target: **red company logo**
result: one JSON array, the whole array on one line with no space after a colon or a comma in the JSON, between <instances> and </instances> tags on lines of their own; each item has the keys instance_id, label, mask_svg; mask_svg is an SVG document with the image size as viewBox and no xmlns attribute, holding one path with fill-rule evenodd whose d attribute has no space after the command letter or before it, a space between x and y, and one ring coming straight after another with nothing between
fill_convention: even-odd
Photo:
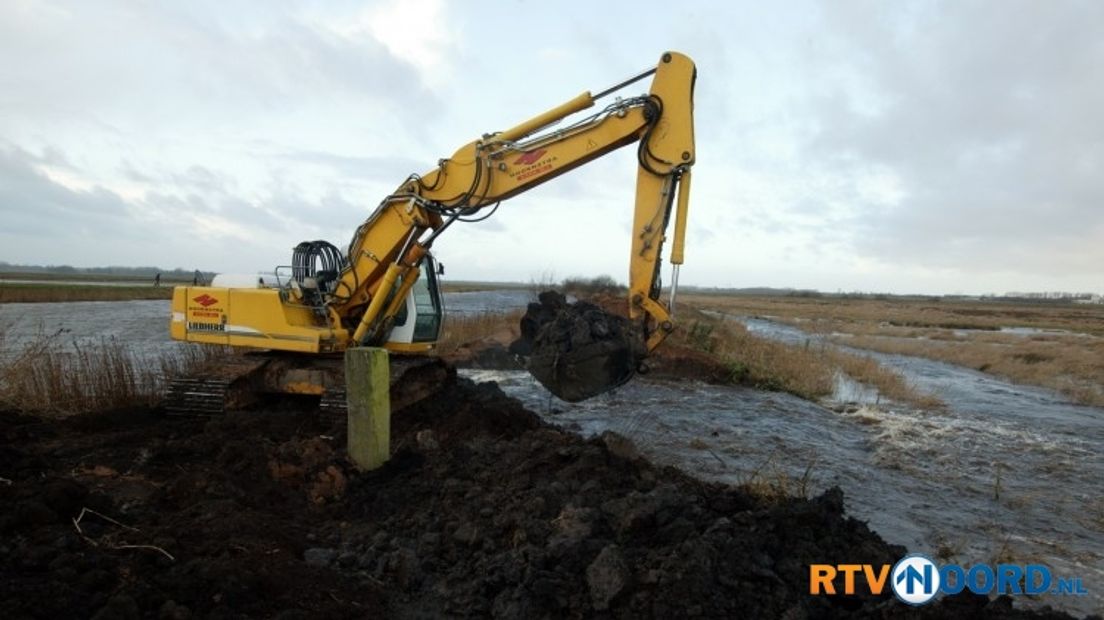
<instances>
[{"instance_id":1,"label":"red company logo","mask_svg":"<svg viewBox=\"0 0 1104 620\"><path fill-rule=\"evenodd\" d=\"M536 163L547 152L546 149L539 149L537 150L531 151L524 153L514 161L514 165L530 165Z\"/></svg>"},{"instance_id":2,"label":"red company logo","mask_svg":"<svg viewBox=\"0 0 1104 620\"><path fill-rule=\"evenodd\" d=\"M217 303L219 303L217 299L206 294L204 294L193 299L197 303L205 308Z\"/></svg>"}]
</instances>

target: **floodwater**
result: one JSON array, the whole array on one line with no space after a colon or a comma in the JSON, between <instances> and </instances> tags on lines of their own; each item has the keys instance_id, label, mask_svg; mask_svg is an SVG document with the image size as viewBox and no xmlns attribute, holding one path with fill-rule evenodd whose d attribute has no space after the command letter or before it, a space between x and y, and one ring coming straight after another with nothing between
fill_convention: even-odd
<instances>
[{"instance_id":1,"label":"floodwater","mask_svg":"<svg viewBox=\"0 0 1104 620\"><path fill-rule=\"evenodd\" d=\"M524 310L529 302L536 300L530 291L516 289L443 293L446 315L446 321L448 315L476 315L488 312L508 312L516 310Z\"/></svg>"},{"instance_id":2,"label":"floodwater","mask_svg":"<svg viewBox=\"0 0 1104 620\"><path fill-rule=\"evenodd\" d=\"M1017 600L1017 605L1047 604L1081 615L1104 610L1104 409L1071 404L1050 391L1016 385L967 369L926 359L851 350L871 356L901 372L914 385L941 398L948 406L938 411L920 411L885 401L872 389L840 377L834 399L856 405L828 408L784 394L690 382L634 381L611 393L575 405L556 400L525 372L464 370L471 379L494 382L550 421L592 435L611 429L631 438L652 459L715 480L732 483L788 481L790 490L815 494L837 484L844 490L849 514L866 522L886 539L941 560L969 565L982 562L1045 563L1057 577L1081 577L1088 596L1043 596L1037 601ZM143 353L159 353L182 345L168 339L169 301L0 304L0 356L18 350L23 342L43 334L82 344L113 337ZM445 294L446 312L455 315L523 309L531 297L525 290ZM801 344L816 339L792 327L767 320L738 318L755 334ZM825 558L843 564L852 558Z\"/></svg>"},{"instance_id":3,"label":"floodwater","mask_svg":"<svg viewBox=\"0 0 1104 620\"><path fill-rule=\"evenodd\" d=\"M184 344L170 340L168 334L170 311L170 302L166 300L136 300L117 302L12 303L0 305L0 332L4 337L0 344L0 357L9 356L19 351L27 342L36 342L45 337L55 338L62 346L97 344L105 340L113 339L131 346L137 355L153 357L176 350Z\"/></svg>"},{"instance_id":4,"label":"floodwater","mask_svg":"<svg viewBox=\"0 0 1104 620\"><path fill-rule=\"evenodd\" d=\"M177 350L187 344L169 340L170 301L165 300L0 304L0 359L11 356L21 350L26 343L38 341L44 337L54 338L63 346L83 346L113 339L131 346L137 356L153 358ZM507 312L525 308L532 295L526 290L508 289L504 290L452 293L443 294L446 316L476 314L489 311Z\"/></svg>"},{"instance_id":5,"label":"floodwater","mask_svg":"<svg viewBox=\"0 0 1104 620\"><path fill-rule=\"evenodd\" d=\"M1081 577L1088 596L1044 596L1035 602L1019 601L1017 605L1049 605L1075 613L1099 613L1104 604L1104 409L1075 405L1046 390L1016 385L968 369L920 358L847 350L872 356L897 370L921 390L940 396L947 408L926 412L884 401L874 390L841 377L833 400L852 402L853 406L828 408L784 394L682 382L635 381L610 394L572 405L555 399L524 372L464 371L472 380L493 381L551 421L593 435L610 429L632 438L652 459L728 483L786 481L789 489L814 494L837 484L845 491L848 512L892 542L948 563L1046 563L1057 577ZM800 345L814 338L792 327L760 319L740 319L754 333ZM825 558L845 564L850 558Z\"/></svg>"}]
</instances>

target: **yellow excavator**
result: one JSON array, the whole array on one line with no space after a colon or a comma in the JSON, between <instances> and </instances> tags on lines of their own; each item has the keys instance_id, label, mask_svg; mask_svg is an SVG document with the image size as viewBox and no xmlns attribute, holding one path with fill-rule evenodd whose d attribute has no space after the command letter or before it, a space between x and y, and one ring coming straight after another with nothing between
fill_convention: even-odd
<instances>
[{"instance_id":1,"label":"yellow excavator","mask_svg":"<svg viewBox=\"0 0 1104 620\"><path fill-rule=\"evenodd\" d=\"M627 341L616 347L620 367L595 387L571 394L585 398L626 380L637 364L673 330L672 312L684 247L691 173L695 161L693 99L696 70L690 57L667 51L657 65L597 93L586 92L511 129L487 134L463 146L426 174L409 176L357 229L346 253L323 241L302 242L294 250L291 265L246 282L215 279L210 286L185 286L174 289L170 330L175 340L263 350L269 354L239 356L239 361L174 384L166 406L179 411L220 411L238 396L263 391L322 395L323 406L343 403L339 353L354 346L382 346L393 353L393 403L399 390L396 409L421 396L448 371L425 356L435 349L444 318L437 266L429 250L440 235L455 223L483 220L502 202L624 146L636 143L638 168L629 273L628 318L631 329L622 330ZM558 378L580 377L596 367L591 356L556 355L544 362L554 393ZM675 219L670 260L673 270L668 303L660 302L661 253L671 218ZM563 119L594 107L598 101L651 76L648 94L616 98L598 111L559 127ZM609 346L595 348L603 358L611 357Z\"/></svg>"}]
</instances>

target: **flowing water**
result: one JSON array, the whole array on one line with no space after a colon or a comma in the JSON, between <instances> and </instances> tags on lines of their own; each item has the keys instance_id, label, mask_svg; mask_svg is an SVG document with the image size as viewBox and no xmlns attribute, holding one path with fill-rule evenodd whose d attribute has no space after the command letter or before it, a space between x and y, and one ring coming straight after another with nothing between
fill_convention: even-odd
<instances>
[{"instance_id":1,"label":"flowing water","mask_svg":"<svg viewBox=\"0 0 1104 620\"><path fill-rule=\"evenodd\" d=\"M1088 596L1045 596L1036 602L1021 601L1016 604L1047 604L1076 613L1100 613L1104 599L1104 409L1072 404L1050 391L1017 385L965 368L919 358L846 349L871 356L946 403L944 410L925 411L881 401L876 391L841 377L834 400L853 402L852 406L827 408L785 394L684 382L635 381L611 394L573 405L554 399L524 372L465 371L473 380L492 380L553 422L593 435L610 429L632 438L651 458L718 481L772 483L792 491L814 494L836 484L845 491L849 514L866 521L887 540L947 562L969 565L980 563L1042 563L1051 566L1055 577L1082 577ZM753 333L800 345L814 337L788 326L760 319L741 319ZM826 558L844 564L849 558Z\"/></svg>"},{"instance_id":2,"label":"flowing water","mask_svg":"<svg viewBox=\"0 0 1104 620\"><path fill-rule=\"evenodd\" d=\"M1046 563L1057 577L1081 577L1090 594L1083 597L1043 596L1038 602L1077 613L1100 612L1104 600L1104 409L1074 405L1046 390L1016 385L961 367L913 357L863 352L898 370L917 387L940 397L948 406L938 411L920 411L880 400L877 392L841 377L835 399L857 403L838 412L785 394L691 382L634 381L611 393L575 405L556 400L524 371L463 371L474 380L493 381L551 421L591 435L610 429L633 439L650 458L720 482L780 484L790 491L814 494L836 484L845 490L849 514L866 521L887 540L946 561L970 564L983 562ZM0 304L0 356L18 350L23 342L54 333L65 341L83 343L113 337L143 353L156 354L180 345L167 339L169 301ZM445 294L446 311L454 315L524 308L530 297L524 290ZM761 319L739 319L757 334L794 344L816 339L790 326ZM844 564L851 558L825 558Z\"/></svg>"}]
</instances>

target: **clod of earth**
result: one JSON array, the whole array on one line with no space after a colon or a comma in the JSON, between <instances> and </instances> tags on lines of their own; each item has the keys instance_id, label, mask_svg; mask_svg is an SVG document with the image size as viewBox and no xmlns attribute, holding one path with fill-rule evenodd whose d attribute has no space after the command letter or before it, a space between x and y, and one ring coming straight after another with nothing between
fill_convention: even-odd
<instances>
[{"instance_id":1,"label":"clod of earth","mask_svg":"<svg viewBox=\"0 0 1104 620\"><path fill-rule=\"evenodd\" d=\"M528 357L527 370L547 389L562 400L577 402L608 391L629 381L646 354L643 338L626 318L614 315L593 304L583 301L568 303L563 295L554 291L545 291L539 295L539 303L531 303L521 321L521 337L510 346L511 352Z\"/></svg>"}]
</instances>

